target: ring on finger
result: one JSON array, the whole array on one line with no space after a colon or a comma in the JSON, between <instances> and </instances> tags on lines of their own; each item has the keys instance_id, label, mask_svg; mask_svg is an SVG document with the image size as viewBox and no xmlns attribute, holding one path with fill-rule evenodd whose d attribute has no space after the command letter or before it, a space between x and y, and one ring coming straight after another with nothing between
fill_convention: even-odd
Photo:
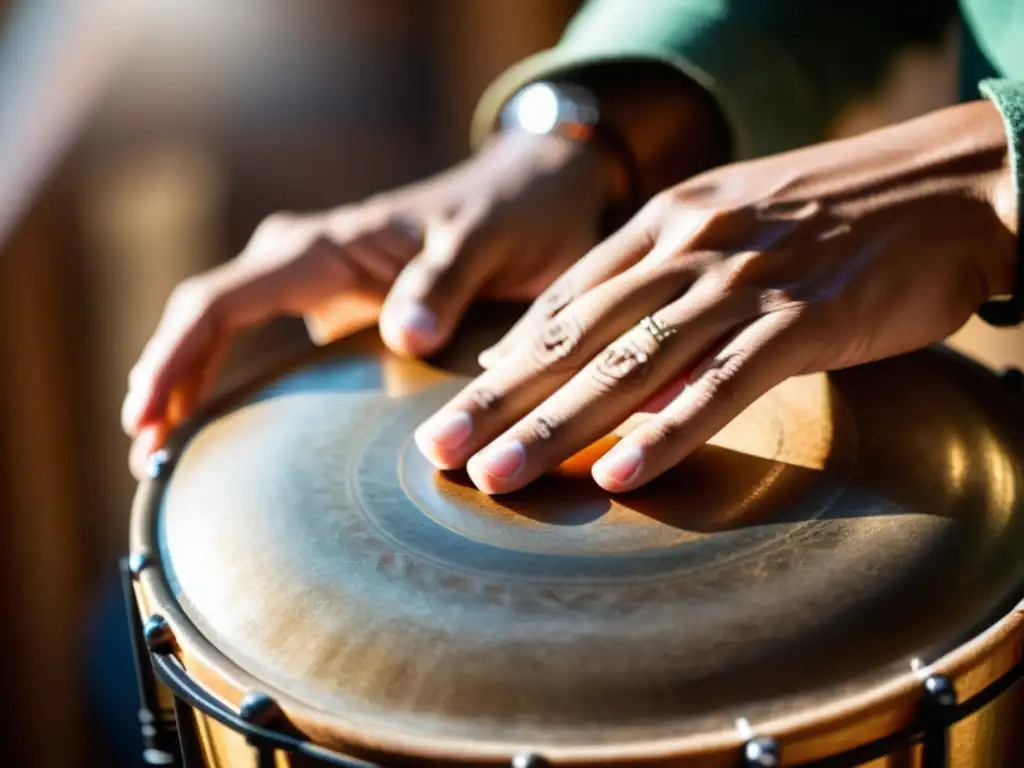
<instances>
[{"instance_id":1,"label":"ring on finger","mask_svg":"<svg viewBox=\"0 0 1024 768\"><path fill-rule=\"evenodd\" d=\"M642 318L637 326L645 331L659 344L663 343L669 338L677 333L677 328L668 326L664 323L651 315Z\"/></svg>"}]
</instances>

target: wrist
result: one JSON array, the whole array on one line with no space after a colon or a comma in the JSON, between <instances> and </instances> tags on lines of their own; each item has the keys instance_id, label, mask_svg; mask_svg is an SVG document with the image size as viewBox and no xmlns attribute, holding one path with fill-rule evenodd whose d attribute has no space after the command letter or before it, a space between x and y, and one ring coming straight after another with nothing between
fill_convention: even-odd
<instances>
[{"instance_id":1,"label":"wrist","mask_svg":"<svg viewBox=\"0 0 1024 768\"><path fill-rule=\"evenodd\" d=\"M624 192L624 182L617 161L602 150L597 142L573 139L551 134L536 135L514 130L506 130L492 134L470 161L467 171L479 178L492 179L497 176L506 190L519 192L525 186L553 181L585 209L592 209L596 225L610 209L615 208Z\"/></svg>"},{"instance_id":2,"label":"wrist","mask_svg":"<svg viewBox=\"0 0 1024 768\"><path fill-rule=\"evenodd\" d=\"M546 139L598 165L604 203L608 218L613 222L624 222L638 206L638 175L630 146L604 118L600 101L592 91L576 83L543 81L529 84L512 97L501 113L498 129L501 136L529 136Z\"/></svg>"}]
</instances>

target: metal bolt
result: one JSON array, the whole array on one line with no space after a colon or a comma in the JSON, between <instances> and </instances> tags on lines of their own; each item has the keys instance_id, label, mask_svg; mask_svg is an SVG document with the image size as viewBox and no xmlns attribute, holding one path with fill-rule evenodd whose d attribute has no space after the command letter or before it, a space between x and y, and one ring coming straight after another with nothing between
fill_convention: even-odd
<instances>
[{"instance_id":1,"label":"metal bolt","mask_svg":"<svg viewBox=\"0 0 1024 768\"><path fill-rule=\"evenodd\" d=\"M279 708L275 700L265 693L257 691L252 691L244 694L239 707L239 716L246 722L259 727L264 727L275 721L280 713Z\"/></svg>"},{"instance_id":2,"label":"metal bolt","mask_svg":"<svg viewBox=\"0 0 1024 768\"><path fill-rule=\"evenodd\" d=\"M769 737L756 737L747 741L744 748L744 757L745 765L755 768L776 768L779 764L779 753L778 746L775 740Z\"/></svg>"},{"instance_id":3,"label":"metal bolt","mask_svg":"<svg viewBox=\"0 0 1024 768\"><path fill-rule=\"evenodd\" d=\"M150 652L162 655L171 652L173 645L173 632L169 625L161 614L153 614L145 623L143 629L144 640Z\"/></svg>"},{"instance_id":4,"label":"metal bolt","mask_svg":"<svg viewBox=\"0 0 1024 768\"><path fill-rule=\"evenodd\" d=\"M129 555L128 564L129 570L134 578L138 578L141 572L153 564L154 560L153 555L149 552L144 551L140 552L134 552Z\"/></svg>"},{"instance_id":5,"label":"metal bolt","mask_svg":"<svg viewBox=\"0 0 1024 768\"><path fill-rule=\"evenodd\" d=\"M947 707L956 705L956 692L951 682L945 676L939 675L931 675L924 681L924 686L932 702L941 707Z\"/></svg>"},{"instance_id":6,"label":"metal bolt","mask_svg":"<svg viewBox=\"0 0 1024 768\"><path fill-rule=\"evenodd\" d=\"M530 753L524 752L514 756L512 760L512 768L548 768L551 764L541 756L535 753Z\"/></svg>"},{"instance_id":7,"label":"metal bolt","mask_svg":"<svg viewBox=\"0 0 1024 768\"><path fill-rule=\"evenodd\" d=\"M165 476L170 466L171 455L166 449L162 449L153 453L149 458L147 464L147 475L153 479L160 479Z\"/></svg>"}]
</instances>

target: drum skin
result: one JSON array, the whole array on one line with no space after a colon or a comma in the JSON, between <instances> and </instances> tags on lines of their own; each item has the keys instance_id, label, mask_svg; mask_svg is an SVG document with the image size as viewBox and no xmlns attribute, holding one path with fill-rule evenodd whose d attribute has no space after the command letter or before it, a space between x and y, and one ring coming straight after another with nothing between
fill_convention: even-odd
<instances>
[{"instance_id":1,"label":"drum skin","mask_svg":"<svg viewBox=\"0 0 1024 768\"><path fill-rule=\"evenodd\" d=\"M791 379L764 397L678 469L646 491L611 499L587 480L587 467L615 435L524 493L488 500L459 475L433 472L408 438L412 429L470 375L475 353L500 331L501 322L472 322L447 357L424 363L391 358L370 331L336 343L215 403L172 437L173 472L141 486L132 518L131 551L155 554L158 565L143 572L136 588L143 616L161 613L174 631L176 652L191 675L233 709L250 689L272 694L292 727L323 747L388 764L507 765L514 753L530 748L563 765L735 765L749 729L779 738L787 766L839 753L908 726L921 704L921 677L934 671L951 677L962 702L1020 662L1024 632L1018 591L1024 577L1020 408L992 374L949 352L933 350L832 374ZM952 729L953 766L1003 766L1024 758L1012 736L1022 716L1019 691L1013 689ZM201 715L199 729L210 766L256 765L244 739ZM870 765L915 765L916 749Z\"/></svg>"}]
</instances>

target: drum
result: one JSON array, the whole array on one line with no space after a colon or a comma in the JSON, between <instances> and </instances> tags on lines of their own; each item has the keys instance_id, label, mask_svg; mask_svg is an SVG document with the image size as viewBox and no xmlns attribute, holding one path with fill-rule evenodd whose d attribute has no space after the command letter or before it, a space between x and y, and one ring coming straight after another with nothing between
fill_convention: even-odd
<instances>
[{"instance_id":1,"label":"drum","mask_svg":"<svg viewBox=\"0 0 1024 768\"><path fill-rule=\"evenodd\" d=\"M941 347L836 373L795 378L768 393L680 466L645 490L613 497L589 481L588 465L614 435L522 492L492 499L477 493L463 474L435 472L411 441L411 431L472 374L477 350L497 338L504 322L494 314L471 318L446 355L425 363L390 356L370 330L310 353L222 398L177 431L135 497L125 577L133 618L149 760L191 766L780 766L1007 766L1024 764L1019 736L1024 618L1024 434L1019 376L1001 376Z\"/></svg>"}]
</instances>

